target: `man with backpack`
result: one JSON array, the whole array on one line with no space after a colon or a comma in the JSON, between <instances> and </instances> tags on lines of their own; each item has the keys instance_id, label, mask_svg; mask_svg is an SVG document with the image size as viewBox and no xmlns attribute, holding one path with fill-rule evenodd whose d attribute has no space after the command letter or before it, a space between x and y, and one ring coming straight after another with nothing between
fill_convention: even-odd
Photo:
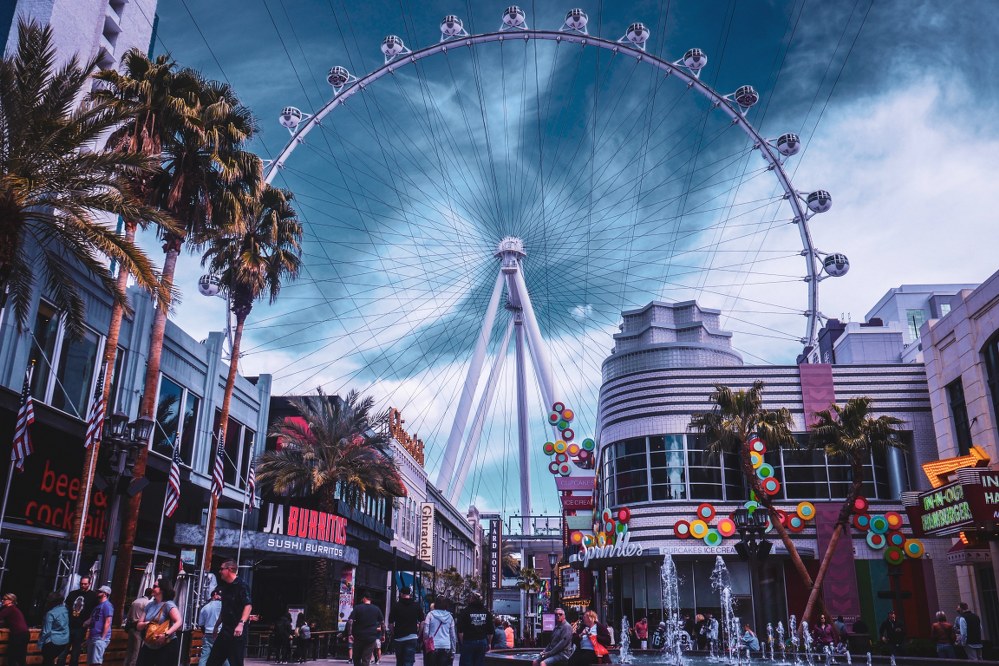
<instances>
[{"instance_id":1,"label":"man with backpack","mask_svg":"<svg viewBox=\"0 0 999 666\"><path fill-rule=\"evenodd\" d=\"M972 661L981 661L982 646L982 629L980 617L972 611L967 603L962 602L957 605L957 617L955 623L958 635L957 644L963 647L968 659Z\"/></svg>"}]
</instances>

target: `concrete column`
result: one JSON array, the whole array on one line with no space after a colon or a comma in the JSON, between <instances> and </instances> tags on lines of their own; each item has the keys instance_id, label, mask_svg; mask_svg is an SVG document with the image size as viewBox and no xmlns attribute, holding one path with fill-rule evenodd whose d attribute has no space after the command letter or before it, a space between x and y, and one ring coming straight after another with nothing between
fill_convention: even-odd
<instances>
[{"instance_id":1,"label":"concrete column","mask_svg":"<svg viewBox=\"0 0 999 666\"><path fill-rule=\"evenodd\" d=\"M904 490L908 490L906 482L907 475L906 470L906 459L903 451L895 448L888 448L887 455L887 468L889 492L891 498L897 500Z\"/></svg>"}]
</instances>

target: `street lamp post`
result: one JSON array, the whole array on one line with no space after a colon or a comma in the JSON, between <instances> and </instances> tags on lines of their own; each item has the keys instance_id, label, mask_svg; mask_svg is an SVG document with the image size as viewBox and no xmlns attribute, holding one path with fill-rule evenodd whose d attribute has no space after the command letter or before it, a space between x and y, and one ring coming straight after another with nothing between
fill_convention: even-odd
<instances>
[{"instance_id":1,"label":"street lamp post","mask_svg":"<svg viewBox=\"0 0 999 666\"><path fill-rule=\"evenodd\" d=\"M741 559L748 561L750 568L751 593L753 598L754 624L757 631L763 626L762 616L762 599L760 587L760 565L769 553L772 547L772 542L762 538L767 528L768 522L767 512L763 509L750 510L745 508L739 508L732 516L741 540L736 544L735 548Z\"/></svg>"},{"instance_id":2,"label":"street lamp post","mask_svg":"<svg viewBox=\"0 0 999 666\"><path fill-rule=\"evenodd\" d=\"M554 553L549 553L548 558L550 569L550 584L549 607L549 612L553 612L557 606L559 601L556 592L556 568L559 558L558 554Z\"/></svg>"},{"instance_id":3,"label":"street lamp post","mask_svg":"<svg viewBox=\"0 0 999 666\"><path fill-rule=\"evenodd\" d=\"M122 477L132 472L140 449L148 444L154 424L151 419L142 417L129 424L127 415L121 412L115 412L105 423L103 442L111 445L109 459L112 470L112 481L109 487L112 500L109 512L109 519L100 580L109 582L112 572L111 561L116 545L116 534L120 517L120 504L122 493L118 487Z\"/></svg>"}]
</instances>

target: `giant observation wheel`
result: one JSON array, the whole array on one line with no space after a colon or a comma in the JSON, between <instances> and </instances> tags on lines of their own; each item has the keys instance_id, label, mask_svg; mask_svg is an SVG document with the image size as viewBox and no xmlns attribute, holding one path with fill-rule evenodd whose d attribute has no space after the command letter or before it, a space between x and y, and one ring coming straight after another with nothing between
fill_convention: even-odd
<instances>
[{"instance_id":1,"label":"giant observation wheel","mask_svg":"<svg viewBox=\"0 0 999 666\"><path fill-rule=\"evenodd\" d=\"M824 278L844 276L850 266L845 255L818 250L808 221L831 208L831 195L822 189L798 190L791 180L791 160L803 147L796 131L762 132L775 115L750 84L722 94L707 80L708 56L700 48L686 48L675 61L652 47L652 31L635 22L616 41L592 34L586 12L571 9L558 30L532 28L520 7L506 8L497 30L475 34L456 15L442 19L438 42L415 50L394 34L381 41L382 65L361 76L340 64L328 70L326 100L309 112L288 105L279 117L292 136L265 172L267 182L291 189L307 226L305 278L286 288L285 313L259 321L249 353L289 354L274 375L280 392L291 393L322 383L332 391L378 384L383 402L404 408L410 425L428 444L428 467L438 467L437 484L454 499L493 492L493 502L519 477L521 512L531 513L531 476L536 486L548 474L529 452L551 435L544 418L554 400L573 404L581 428L594 429L601 366L622 311L654 300L693 301L719 308L743 355L767 361L815 345L820 320L819 287ZM519 455L510 456L504 442L517 442ZM528 353L536 382L528 387ZM314 93L299 79L307 99Z\"/></svg>"}]
</instances>

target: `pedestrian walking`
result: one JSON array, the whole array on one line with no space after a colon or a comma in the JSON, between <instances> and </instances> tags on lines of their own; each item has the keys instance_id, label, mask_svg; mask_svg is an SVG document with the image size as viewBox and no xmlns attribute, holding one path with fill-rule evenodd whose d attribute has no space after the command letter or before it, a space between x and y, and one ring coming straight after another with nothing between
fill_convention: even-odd
<instances>
[{"instance_id":1,"label":"pedestrian walking","mask_svg":"<svg viewBox=\"0 0 999 666\"><path fill-rule=\"evenodd\" d=\"M573 642L575 647L569 659L569 666L588 666L592 664L610 664L609 652L608 648L611 644L611 637L607 627L599 622L597 614L590 610L585 612L578 623L574 633Z\"/></svg>"},{"instance_id":2,"label":"pedestrian walking","mask_svg":"<svg viewBox=\"0 0 999 666\"><path fill-rule=\"evenodd\" d=\"M971 611L967 603L962 602L957 605L957 618L955 623L958 635L958 644L962 646L968 659L974 661L981 660L983 646L982 641L982 623L978 615Z\"/></svg>"},{"instance_id":3,"label":"pedestrian walking","mask_svg":"<svg viewBox=\"0 0 999 666\"><path fill-rule=\"evenodd\" d=\"M367 666L371 662L375 649L375 642L379 637L384 625L384 617L380 608L371 604L370 594L364 593L359 604L355 605L347 621L347 629L348 635L353 637L353 645L352 660L355 666Z\"/></svg>"},{"instance_id":4,"label":"pedestrian walking","mask_svg":"<svg viewBox=\"0 0 999 666\"><path fill-rule=\"evenodd\" d=\"M552 666L568 662L574 650L572 629L565 619L565 611L558 607L555 611L555 624L549 644L532 663L532 666Z\"/></svg>"},{"instance_id":5,"label":"pedestrian walking","mask_svg":"<svg viewBox=\"0 0 999 666\"><path fill-rule=\"evenodd\" d=\"M425 631L425 666L451 666L457 642L457 638L454 618L450 612L451 604L448 599L438 598L435 602L434 609L426 616Z\"/></svg>"},{"instance_id":6,"label":"pedestrian walking","mask_svg":"<svg viewBox=\"0 0 999 666\"><path fill-rule=\"evenodd\" d=\"M644 617L634 624L634 633L639 644L638 648L645 650L648 646L648 619Z\"/></svg>"},{"instance_id":7,"label":"pedestrian walking","mask_svg":"<svg viewBox=\"0 0 999 666\"><path fill-rule=\"evenodd\" d=\"M82 576L80 579L79 588L71 592L66 599L66 606L69 613L70 623L70 648L63 656L63 665L68 655L69 663L73 666L77 666L87 632L85 624L89 619L94 608L97 604L97 596L95 591L91 589L92 581L91 576Z\"/></svg>"},{"instance_id":8,"label":"pedestrian walking","mask_svg":"<svg viewBox=\"0 0 999 666\"><path fill-rule=\"evenodd\" d=\"M137 628L138 622L144 618L146 608L153 596L153 588L146 588L143 595L136 598L130 606L125 619L125 627L127 635L127 643L124 666L135 666L142 643L142 637Z\"/></svg>"},{"instance_id":9,"label":"pedestrian walking","mask_svg":"<svg viewBox=\"0 0 999 666\"><path fill-rule=\"evenodd\" d=\"M294 658L297 664L306 662L307 649L311 642L311 631L304 612L298 614L296 621L296 626L294 634L295 650Z\"/></svg>"},{"instance_id":10,"label":"pedestrian walking","mask_svg":"<svg viewBox=\"0 0 999 666\"><path fill-rule=\"evenodd\" d=\"M489 644L492 637L493 615L484 605L482 597L477 593L473 592L466 598L466 606L459 616L457 622L457 632L461 645L460 666L484 666L485 655L489 648Z\"/></svg>"},{"instance_id":11,"label":"pedestrian walking","mask_svg":"<svg viewBox=\"0 0 999 666\"><path fill-rule=\"evenodd\" d=\"M882 623L879 629L879 637L882 644L890 655L898 656L904 654L904 644L906 636L904 626L898 618L894 610L889 612L886 620Z\"/></svg>"},{"instance_id":12,"label":"pedestrian walking","mask_svg":"<svg viewBox=\"0 0 999 666\"><path fill-rule=\"evenodd\" d=\"M70 643L69 622L69 614L64 604L64 599L60 593L54 592L48 596L44 609L43 623L38 639L38 645L42 655L42 666L55 666L68 648Z\"/></svg>"},{"instance_id":13,"label":"pedestrian walking","mask_svg":"<svg viewBox=\"0 0 999 666\"><path fill-rule=\"evenodd\" d=\"M938 611L935 616L935 621L931 626L931 638L934 642L936 647L936 651L939 658L947 658L954 659L956 655L954 647L956 636L953 625L948 622L944 612Z\"/></svg>"},{"instance_id":14,"label":"pedestrian walking","mask_svg":"<svg viewBox=\"0 0 999 666\"><path fill-rule=\"evenodd\" d=\"M289 663L291 656L291 643L294 631L292 625L292 621L290 612L284 612L279 617L274 626L274 636L277 649L277 664L284 664Z\"/></svg>"},{"instance_id":15,"label":"pedestrian walking","mask_svg":"<svg viewBox=\"0 0 999 666\"><path fill-rule=\"evenodd\" d=\"M506 640L506 633L503 626L503 620L499 617L494 617L493 623L494 625L492 642L491 643L491 650L508 648Z\"/></svg>"},{"instance_id":16,"label":"pedestrian walking","mask_svg":"<svg viewBox=\"0 0 999 666\"><path fill-rule=\"evenodd\" d=\"M179 634L183 626L183 620L174 599L175 591L172 582L167 579L160 579L152 587L153 597L145 609L143 618L136 625L143 638L143 644L140 650L136 666L177 666L181 642Z\"/></svg>"},{"instance_id":17,"label":"pedestrian walking","mask_svg":"<svg viewBox=\"0 0 999 666\"><path fill-rule=\"evenodd\" d=\"M218 588L211 592L210 600L200 610L198 616L198 625L202 628L203 634L201 650L199 658L199 666L205 666L211 653L217 635L218 621L221 611L221 592Z\"/></svg>"},{"instance_id":18,"label":"pedestrian walking","mask_svg":"<svg viewBox=\"0 0 999 666\"><path fill-rule=\"evenodd\" d=\"M89 666L96 666L103 664L105 652L111 638L111 625L114 612L110 602L111 588L105 585L100 587L97 592L97 604L92 611L89 620L85 623L89 629L87 644L87 662Z\"/></svg>"},{"instance_id":19,"label":"pedestrian walking","mask_svg":"<svg viewBox=\"0 0 999 666\"><path fill-rule=\"evenodd\" d=\"M397 666L414 666L420 629L424 618L424 614L421 608L411 597L411 588L407 586L401 588L399 600L391 607L389 621L393 629Z\"/></svg>"},{"instance_id":20,"label":"pedestrian walking","mask_svg":"<svg viewBox=\"0 0 999 666\"><path fill-rule=\"evenodd\" d=\"M515 648L515 633L513 628L510 622L507 619L504 623L504 631L506 635L506 643L508 648Z\"/></svg>"},{"instance_id":21,"label":"pedestrian walking","mask_svg":"<svg viewBox=\"0 0 999 666\"><path fill-rule=\"evenodd\" d=\"M245 654L245 627L252 608L252 602L249 590L238 574L238 566L234 560L226 560L220 568L221 611L217 624L219 629L213 645L206 666L219 666L228 661L229 666L243 666Z\"/></svg>"},{"instance_id":22,"label":"pedestrian walking","mask_svg":"<svg viewBox=\"0 0 999 666\"><path fill-rule=\"evenodd\" d=\"M27 648L30 638L30 633L23 614L17 605L17 596L12 593L6 593L0 600L0 627L6 627L9 631L6 658L6 666L25 666L26 662Z\"/></svg>"}]
</instances>

